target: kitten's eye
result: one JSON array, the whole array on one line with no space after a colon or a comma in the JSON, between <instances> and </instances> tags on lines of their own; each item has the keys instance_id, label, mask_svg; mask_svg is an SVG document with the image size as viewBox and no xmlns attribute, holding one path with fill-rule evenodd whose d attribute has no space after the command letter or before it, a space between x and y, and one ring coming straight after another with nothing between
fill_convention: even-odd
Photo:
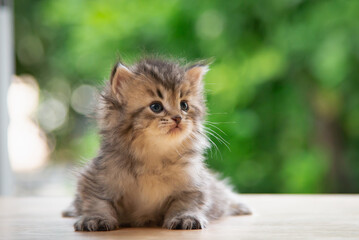
<instances>
[{"instance_id":1,"label":"kitten's eye","mask_svg":"<svg viewBox=\"0 0 359 240\"><path fill-rule=\"evenodd\" d=\"M181 101L180 104L181 109L184 111L188 111L189 107L187 102L185 101Z\"/></svg>"},{"instance_id":2,"label":"kitten's eye","mask_svg":"<svg viewBox=\"0 0 359 240\"><path fill-rule=\"evenodd\" d=\"M163 107L161 103L157 102L155 102L151 104L150 107L151 110L156 113L159 113L163 111Z\"/></svg>"}]
</instances>

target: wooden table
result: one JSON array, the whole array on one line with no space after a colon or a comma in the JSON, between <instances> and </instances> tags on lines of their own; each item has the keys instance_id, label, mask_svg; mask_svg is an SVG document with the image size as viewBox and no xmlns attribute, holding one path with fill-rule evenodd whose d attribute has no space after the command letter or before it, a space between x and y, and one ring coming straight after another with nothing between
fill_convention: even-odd
<instances>
[{"instance_id":1,"label":"wooden table","mask_svg":"<svg viewBox=\"0 0 359 240\"><path fill-rule=\"evenodd\" d=\"M125 228L110 232L74 232L73 227L74 219L62 218L60 212L71 202L70 198L0 198L0 240L25 239L47 240L56 239L138 239L218 239L222 240L237 239L359 239L359 195L242 195L244 200L254 209L255 214L251 216L231 217L224 218L210 224L208 228L203 230L169 230L158 228Z\"/></svg>"}]
</instances>

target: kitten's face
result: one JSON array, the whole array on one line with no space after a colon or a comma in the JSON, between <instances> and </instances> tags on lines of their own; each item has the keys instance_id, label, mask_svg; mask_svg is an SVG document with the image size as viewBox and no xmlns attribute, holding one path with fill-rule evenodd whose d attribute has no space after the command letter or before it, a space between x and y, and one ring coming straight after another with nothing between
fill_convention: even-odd
<instances>
[{"instance_id":1,"label":"kitten's face","mask_svg":"<svg viewBox=\"0 0 359 240\"><path fill-rule=\"evenodd\" d=\"M118 67L117 72L118 82L112 84L113 90L116 94L119 101L123 103L125 107L125 115L123 121L127 123L138 136L152 145L164 146L173 145L177 145L188 138L193 137L193 132L198 130L202 121L204 116L205 108L202 93L202 86L201 79L204 72L207 68L197 67L186 71L180 68L172 70L170 73L168 69L161 69L150 65L146 65L147 69L155 72L143 72L135 74L133 71L122 66Z\"/></svg>"},{"instance_id":2,"label":"kitten's face","mask_svg":"<svg viewBox=\"0 0 359 240\"><path fill-rule=\"evenodd\" d=\"M127 112L133 123L133 129L139 131L151 141L157 141L161 140L166 141L180 141L189 136L194 129L196 124L199 120L195 109L201 107L197 99L189 94L181 96L181 92L188 92L190 87L185 84L181 84L177 89L171 90L167 89L162 85L151 82L147 83L141 79L134 79L133 84L131 84L129 91L126 97L128 99Z\"/></svg>"}]
</instances>

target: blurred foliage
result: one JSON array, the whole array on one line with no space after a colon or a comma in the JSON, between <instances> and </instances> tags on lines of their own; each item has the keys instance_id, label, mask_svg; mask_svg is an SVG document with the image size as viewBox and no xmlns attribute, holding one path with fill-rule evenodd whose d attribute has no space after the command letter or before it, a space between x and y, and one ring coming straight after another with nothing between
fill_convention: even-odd
<instances>
[{"instance_id":1,"label":"blurred foliage","mask_svg":"<svg viewBox=\"0 0 359 240\"><path fill-rule=\"evenodd\" d=\"M230 179L241 192L310 193L333 192L359 192L359 182L359 0L325 0L213 1L166 0L140 1L51 0L35 1L15 0L15 29L17 73L30 73L38 80L44 96L49 94L63 101L69 109L65 124L49 133L49 139L57 144L53 156L54 162L93 157L98 147L98 141L93 122L72 109L69 103L72 91L81 84L100 85L109 75L111 67L120 54L129 63L145 53L155 53L184 58L190 61L212 57L216 59L206 77L206 85L208 92L209 121L224 131L226 136L213 126L230 144L230 151L215 138L219 151L213 148L208 153L208 165Z\"/></svg>"}]
</instances>

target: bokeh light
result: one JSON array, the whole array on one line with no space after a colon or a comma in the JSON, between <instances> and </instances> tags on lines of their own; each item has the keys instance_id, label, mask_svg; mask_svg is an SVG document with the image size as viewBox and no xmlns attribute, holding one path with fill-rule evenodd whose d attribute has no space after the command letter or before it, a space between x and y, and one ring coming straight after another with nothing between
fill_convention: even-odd
<instances>
[{"instance_id":1,"label":"bokeh light","mask_svg":"<svg viewBox=\"0 0 359 240\"><path fill-rule=\"evenodd\" d=\"M38 113L38 119L41 126L48 132L54 131L55 130L59 128L65 123L67 119L68 107L60 100L50 95L49 94L39 106Z\"/></svg>"},{"instance_id":2,"label":"bokeh light","mask_svg":"<svg viewBox=\"0 0 359 240\"><path fill-rule=\"evenodd\" d=\"M34 120L34 114L37 108L39 99L39 88L35 79L29 75L22 76L15 76L10 86L8 93L8 104L10 119L8 134L8 144L10 161L12 168L15 172L28 172L36 170L44 166L49 157L49 149L47 145L46 135L36 123Z\"/></svg>"},{"instance_id":3,"label":"bokeh light","mask_svg":"<svg viewBox=\"0 0 359 240\"><path fill-rule=\"evenodd\" d=\"M81 85L75 89L72 94L71 99L71 105L74 110L79 113L85 115L89 115L94 112L98 98L98 93L95 87L88 85Z\"/></svg>"}]
</instances>

